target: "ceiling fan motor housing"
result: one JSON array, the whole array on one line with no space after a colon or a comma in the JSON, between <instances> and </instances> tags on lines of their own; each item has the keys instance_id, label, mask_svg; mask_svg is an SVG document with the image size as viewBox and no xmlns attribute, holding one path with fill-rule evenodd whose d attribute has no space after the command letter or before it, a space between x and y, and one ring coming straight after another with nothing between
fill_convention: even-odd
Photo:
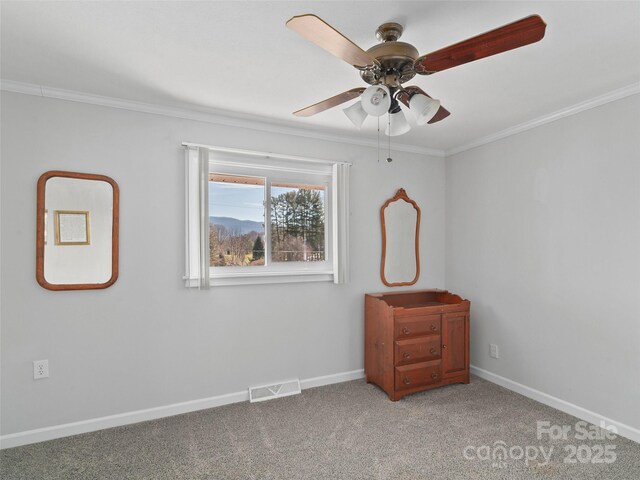
<instances>
[{"instance_id":1,"label":"ceiling fan motor housing","mask_svg":"<svg viewBox=\"0 0 640 480\"><path fill-rule=\"evenodd\" d=\"M402 42L392 41L376 45L367 50L370 55L377 59L381 66L379 70L365 70L361 71L361 76L366 83L373 84L380 83L380 80L391 75L397 76L397 81L399 85L410 80L415 76L414 65L414 61L419 55L417 49L412 45ZM388 85L382 81L386 86L398 86L396 85Z\"/></svg>"},{"instance_id":2,"label":"ceiling fan motor housing","mask_svg":"<svg viewBox=\"0 0 640 480\"><path fill-rule=\"evenodd\" d=\"M418 51L413 45L403 42L396 41L402 34L403 28L400 24L394 23L385 23L379 27L375 34L382 43L375 45L366 51L380 63L380 67L369 70L362 70L360 73L362 78L366 83L373 84L381 83L390 87L395 87L410 80L415 76L414 63L419 55Z\"/></svg>"}]
</instances>

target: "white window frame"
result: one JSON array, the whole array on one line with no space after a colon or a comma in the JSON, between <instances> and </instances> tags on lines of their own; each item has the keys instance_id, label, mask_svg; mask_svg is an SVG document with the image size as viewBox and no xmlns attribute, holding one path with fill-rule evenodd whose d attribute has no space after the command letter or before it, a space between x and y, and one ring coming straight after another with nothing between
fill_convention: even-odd
<instances>
[{"instance_id":1,"label":"white window frame","mask_svg":"<svg viewBox=\"0 0 640 480\"><path fill-rule=\"evenodd\" d=\"M187 286L205 288L211 286L276 283L331 281L335 283L347 283L348 277L348 162L341 162L188 143L184 143L186 160L186 274L184 278ZM265 237L269 235L270 203L270 193L271 183L311 183L325 185L325 262L270 262L270 241L265 238L267 266L209 267L207 262L201 262L204 252L208 252L208 191L201 179L206 170L207 180L209 173L232 174L266 178L265 187ZM207 229L206 235L202 235L201 224Z\"/></svg>"}]
</instances>

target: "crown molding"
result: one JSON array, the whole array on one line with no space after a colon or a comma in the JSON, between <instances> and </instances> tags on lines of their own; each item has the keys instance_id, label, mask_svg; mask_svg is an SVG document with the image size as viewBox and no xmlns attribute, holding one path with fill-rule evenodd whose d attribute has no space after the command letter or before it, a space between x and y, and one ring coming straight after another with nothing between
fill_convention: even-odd
<instances>
[{"instance_id":1,"label":"crown molding","mask_svg":"<svg viewBox=\"0 0 640 480\"><path fill-rule=\"evenodd\" d=\"M262 131L367 147L377 149L377 141L343 135L328 133L283 122L275 122L271 119L253 115L234 113L212 109L202 110L145 103L69 90L55 88L22 82L2 79L0 83L0 90L11 92L96 105L152 114ZM447 150L441 150L406 144L394 144L393 150L437 157L448 157L543 125L626 97L640 93L640 82L637 82L565 108Z\"/></svg>"},{"instance_id":2,"label":"crown molding","mask_svg":"<svg viewBox=\"0 0 640 480\"><path fill-rule=\"evenodd\" d=\"M276 122L269 118L252 115L234 113L212 109L201 110L195 109L152 104L50 87L3 79L0 82L0 89L4 91L83 103L171 117L268 132L341 143L367 147L378 149L378 141L342 135L333 134L282 122ZM413 145L395 143L392 150L438 157L445 157L445 151Z\"/></svg>"},{"instance_id":3,"label":"crown molding","mask_svg":"<svg viewBox=\"0 0 640 480\"><path fill-rule=\"evenodd\" d=\"M624 87L620 88L607 93L540 117L508 128L490 135L482 137L463 145L450 149L446 151L446 157L472 149L540 126L584 111L633 95L640 93L640 83L635 83Z\"/></svg>"}]
</instances>

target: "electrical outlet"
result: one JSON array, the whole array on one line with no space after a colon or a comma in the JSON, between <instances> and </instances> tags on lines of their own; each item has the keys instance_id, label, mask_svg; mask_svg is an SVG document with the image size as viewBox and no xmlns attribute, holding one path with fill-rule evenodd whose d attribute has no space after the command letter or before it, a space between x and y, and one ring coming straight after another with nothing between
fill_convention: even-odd
<instances>
[{"instance_id":1,"label":"electrical outlet","mask_svg":"<svg viewBox=\"0 0 640 480\"><path fill-rule=\"evenodd\" d=\"M498 347L496 344L490 344L490 357L498 359L499 358L499 354Z\"/></svg>"},{"instance_id":2,"label":"electrical outlet","mask_svg":"<svg viewBox=\"0 0 640 480\"><path fill-rule=\"evenodd\" d=\"M34 380L44 379L49 377L49 367L48 360L37 360L33 362L33 372Z\"/></svg>"}]
</instances>

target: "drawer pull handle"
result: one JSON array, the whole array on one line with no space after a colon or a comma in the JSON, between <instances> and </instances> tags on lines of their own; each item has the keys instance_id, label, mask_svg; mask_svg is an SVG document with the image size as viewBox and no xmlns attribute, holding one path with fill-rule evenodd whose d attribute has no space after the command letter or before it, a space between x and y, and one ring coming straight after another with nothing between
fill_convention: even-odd
<instances>
[{"instance_id":1,"label":"drawer pull handle","mask_svg":"<svg viewBox=\"0 0 640 480\"><path fill-rule=\"evenodd\" d=\"M403 358L408 359L409 359L410 355L410 353L408 352L404 352L403 354Z\"/></svg>"},{"instance_id":2,"label":"drawer pull handle","mask_svg":"<svg viewBox=\"0 0 640 480\"><path fill-rule=\"evenodd\" d=\"M403 380L403 382L405 385L409 385L410 383L410 379L407 377L406 376Z\"/></svg>"},{"instance_id":3,"label":"drawer pull handle","mask_svg":"<svg viewBox=\"0 0 640 480\"><path fill-rule=\"evenodd\" d=\"M436 379L438 378L438 374L436 373L432 373L431 376L432 379Z\"/></svg>"},{"instance_id":4,"label":"drawer pull handle","mask_svg":"<svg viewBox=\"0 0 640 480\"><path fill-rule=\"evenodd\" d=\"M437 330L437 326L434 324L432 324L430 328L431 328L432 331L436 331Z\"/></svg>"},{"instance_id":5,"label":"drawer pull handle","mask_svg":"<svg viewBox=\"0 0 640 480\"><path fill-rule=\"evenodd\" d=\"M437 350L435 348L431 348L430 352L432 355L436 355L437 354Z\"/></svg>"},{"instance_id":6,"label":"drawer pull handle","mask_svg":"<svg viewBox=\"0 0 640 480\"><path fill-rule=\"evenodd\" d=\"M408 335L410 332L408 328L407 327L403 327L402 332L403 334Z\"/></svg>"}]
</instances>

